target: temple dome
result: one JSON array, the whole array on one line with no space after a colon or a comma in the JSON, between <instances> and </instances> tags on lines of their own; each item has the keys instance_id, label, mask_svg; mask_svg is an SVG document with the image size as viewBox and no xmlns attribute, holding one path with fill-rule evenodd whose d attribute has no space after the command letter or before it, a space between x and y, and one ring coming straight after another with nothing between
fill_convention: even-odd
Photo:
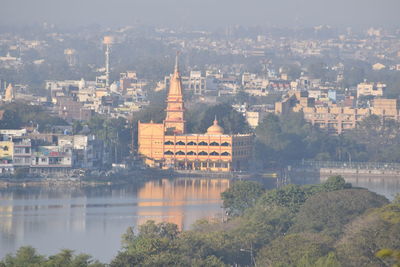
<instances>
[{"instance_id":1,"label":"temple dome","mask_svg":"<svg viewBox=\"0 0 400 267\"><path fill-rule=\"evenodd\" d=\"M222 135L224 133L224 129L220 126L219 127L217 119L215 119L212 126L210 126L207 130L207 134L210 135Z\"/></svg>"}]
</instances>

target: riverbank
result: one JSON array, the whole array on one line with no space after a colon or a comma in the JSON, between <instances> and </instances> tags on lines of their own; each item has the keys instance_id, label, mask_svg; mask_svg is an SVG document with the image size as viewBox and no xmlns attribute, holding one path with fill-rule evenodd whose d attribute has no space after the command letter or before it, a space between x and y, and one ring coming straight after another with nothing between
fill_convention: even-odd
<instances>
[{"instance_id":1,"label":"riverbank","mask_svg":"<svg viewBox=\"0 0 400 267\"><path fill-rule=\"evenodd\" d=\"M79 187L103 185L124 184L141 183L150 180L154 177L164 177L159 175L162 174L156 170L145 169L147 170L137 170L131 171L119 172L109 175L90 175L78 177L63 176L49 177L30 177L22 178L8 177L0 178L0 188L15 187L46 186L50 187L53 186L75 186ZM168 172L163 174L168 175Z\"/></svg>"},{"instance_id":2,"label":"riverbank","mask_svg":"<svg viewBox=\"0 0 400 267\"><path fill-rule=\"evenodd\" d=\"M191 178L208 178L235 179L249 178L253 175L249 173L212 172L163 170L147 168L149 169L139 169L128 171L124 171L106 175L89 175L78 177L61 176L51 177L28 177L24 178L8 177L0 178L0 188L17 187L44 186L48 187L59 186L68 186L85 187L89 186L112 185L142 183L151 180L162 178L176 178L180 177Z\"/></svg>"},{"instance_id":3,"label":"riverbank","mask_svg":"<svg viewBox=\"0 0 400 267\"><path fill-rule=\"evenodd\" d=\"M146 169L138 169L104 174L88 175L77 177L64 176L46 177L28 177L24 178L8 177L0 178L0 188L17 187L43 186L50 187L60 186L79 187L85 187L107 185L136 184L140 184L150 180L162 178L207 178L228 179L233 180L240 179L263 179L276 180L278 174L274 172L255 173L257 172L215 172L179 170L165 170L148 168Z\"/></svg>"}]
</instances>

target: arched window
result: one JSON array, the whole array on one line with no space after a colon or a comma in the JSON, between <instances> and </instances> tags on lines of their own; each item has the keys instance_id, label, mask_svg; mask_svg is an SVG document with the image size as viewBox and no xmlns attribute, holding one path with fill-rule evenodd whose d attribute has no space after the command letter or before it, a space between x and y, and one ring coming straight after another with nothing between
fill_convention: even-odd
<instances>
[{"instance_id":1,"label":"arched window","mask_svg":"<svg viewBox=\"0 0 400 267\"><path fill-rule=\"evenodd\" d=\"M231 145L227 142L225 142L220 145L222 146L229 146Z\"/></svg>"},{"instance_id":2,"label":"arched window","mask_svg":"<svg viewBox=\"0 0 400 267\"><path fill-rule=\"evenodd\" d=\"M217 156L220 154L218 152L214 151L209 154L213 156Z\"/></svg>"},{"instance_id":3,"label":"arched window","mask_svg":"<svg viewBox=\"0 0 400 267\"><path fill-rule=\"evenodd\" d=\"M187 155L195 155L197 154L193 151L189 151L188 153L187 151Z\"/></svg>"},{"instance_id":4,"label":"arched window","mask_svg":"<svg viewBox=\"0 0 400 267\"><path fill-rule=\"evenodd\" d=\"M213 142L209 144L211 145L209 146L219 146L219 143L215 142Z\"/></svg>"},{"instance_id":5,"label":"arched window","mask_svg":"<svg viewBox=\"0 0 400 267\"><path fill-rule=\"evenodd\" d=\"M208 153L204 151L202 151L197 154L203 156L204 155L208 155Z\"/></svg>"},{"instance_id":6,"label":"arched window","mask_svg":"<svg viewBox=\"0 0 400 267\"><path fill-rule=\"evenodd\" d=\"M182 141L180 141L175 144L177 145L184 145L186 144Z\"/></svg>"},{"instance_id":7,"label":"arched window","mask_svg":"<svg viewBox=\"0 0 400 267\"><path fill-rule=\"evenodd\" d=\"M208 144L206 142L202 141L201 142L197 144L200 146L208 146Z\"/></svg>"},{"instance_id":8,"label":"arched window","mask_svg":"<svg viewBox=\"0 0 400 267\"><path fill-rule=\"evenodd\" d=\"M195 142L191 141L186 144L192 146L194 145L197 145Z\"/></svg>"},{"instance_id":9,"label":"arched window","mask_svg":"<svg viewBox=\"0 0 400 267\"><path fill-rule=\"evenodd\" d=\"M184 155L186 154L182 151L179 151L174 154L176 155Z\"/></svg>"},{"instance_id":10,"label":"arched window","mask_svg":"<svg viewBox=\"0 0 400 267\"><path fill-rule=\"evenodd\" d=\"M166 145L173 145L175 144L171 141L167 141L163 144Z\"/></svg>"},{"instance_id":11,"label":"arched window","mask_svg":"<svg viewBox=\"0 0 400 267\"><path fill-rule=\"evenodd\" d=\"M164 154L165 155L173 155L174 153L173 152L168 150L169 151L165 151Z\"/></svg>"},{"instance_id":12,"label":"arched window","mask_svg":"<svg viewBox=\"0 0 400 267\"><path fill-rule=\"evenodd\" d=\"M228 152L224 152L220 154L223 156L230 156L230 153Z\"/></svg>"}]
</instances>

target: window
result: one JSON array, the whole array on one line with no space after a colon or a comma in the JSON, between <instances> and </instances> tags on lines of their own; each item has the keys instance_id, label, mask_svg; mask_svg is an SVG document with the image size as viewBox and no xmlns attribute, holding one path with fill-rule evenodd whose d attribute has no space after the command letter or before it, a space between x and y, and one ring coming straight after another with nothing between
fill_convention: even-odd
<instances>
[{"instance_id":1,"label":"window","mask_svg":"<svg viewBox=\"0 0 400 267\"><path fill-rule=\"evenodd\" d=\"M8 151L8 146L4 146L3 150L6 151Z\"/></svg>"},{"instance_id":2,"label":"window","mask_svg":"<svg viewBox=\"0 0 400 267\"><path fill-rule=\"evenodd\" d=\"M197 154L199 155L208 155L208 153L204 151L202 151Z\"/></svg>"},{"instance_id":3,"label":"window","mask_svg":"<svg viewBox=\"0 0 400 267\"><path fill-rule=\"evenodd\" d=\"M185 143L181 141L180 141L175 144L177 145L185 145Z\"/></svg>"},{"instance_id":4,"label":"window","mask_svg":"<svg viewBox=\"0 0 400 267\"><path fill-rule=\"evenodd\" d=\"M206 142L202 141L197 145L202 146L208 146L208 144Z\"/></svg>"},{"instance_id":5,"label":"window","mask_svg":"<svg viewBox=\"0 0 400 267\"><path fill-rule=\"evenodd\" d=\"M173 145L175 144L171 141L167 141L163 144L166 145Z\"/></svg>"},{"instance_id":6,"label":"window","mask_svg":"<svg viewBox=\"0 0 400 267\"><path fill-rule=\"evenodd\" d=\"M191 141L186 144L192 146L194 145L197 145L195 142Z\"/></svg>"},{"instance_id":7,"label":"window","mask_svg":"<svg viewBox=\"0 0 400 267\"><path fill-rule=\"evenodd\" d=\"M217 156L220 154L218 152L214 151L209 154L213 156Z\"/></svg>"},{"instance_id":8,"label":"window","mask_svg":"<svg viewBox=\"0 0 400 267\"><path fill-rule=\"evenodd\" d=\"M176 155L184 155L186 154L182 151L179 151L174 154Z\"/></svg>"},{"instance_id":9,"label":"window","mask_svg":"<svg viewBox=\"0 0 400 267\"><path fill-rule=\"evenodd\" d=\"M173 152L168 150L169 151L164 152L164 155L173 155L174 153Z\"/></svg>"},{"instance_id":10,"label":"window","mask_svg":"<svg viewBox=\"0 0 400 267\"><path fill-rule=\"evenodd\" d=\"M209 144L211 145L209 146L219 146L219 143L215 142L213 142Z\"/></svg>"},{"instance_id":11,"label":"window","mask_svg":"<svg viewBox=\"0 0 400 267\"><path fill-rule=\"evenodd\" d=\"M223 156L230 156L230 153L228 152L224 152L220 154Z\"/></svg>"},{"instance_id":12,"label":"window","mask_svg":"<svg viewBox=\"0 0 400 267\"><path fill-rule=\"evenodd\" d=\"M188 153L187 151L187 155L195 155L197 154L193 151L189 151Z\"/></svg>"},{"instance_id":13,"label":"window","mask_svg":"<svg viewBox=\"0 0 400 267\"><path fill-rule=\"evenodd\" d=\"M231 145L227 142L225 142L220 145L222 146L229 146Z\"/></svg>"}]
</instances>

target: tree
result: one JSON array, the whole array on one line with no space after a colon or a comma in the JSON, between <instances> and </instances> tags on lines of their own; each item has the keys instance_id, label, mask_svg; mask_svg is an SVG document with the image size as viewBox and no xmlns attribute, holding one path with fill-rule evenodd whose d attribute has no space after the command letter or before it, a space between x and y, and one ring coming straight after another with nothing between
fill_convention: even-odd
<instances>
[{"instance_id":1,"label":"tree","mask_svg":"<svg viewBox=\"0 0 400 267\"><path fill-rule=\"evenodd\" d=\"M97 261L93 260L91 256L84 254L74 255L72 250L63 249L60 253L51 256L47 259L43 256L37 254L35 249L31 247L27 246L28 247L21 247L17 252L15 256L7 255L4 260L0 262L0 267L105 267L105 265Z\"/></svg>"},{"instance_id":2,"label":"tree","mask_svg":"<svg viewBox=\"0 0 400 267\"><path fill-rule=\"evenodd\" d=\"M68 123L64 120L60 118L52 116L45 110L41 106L33 105L29 105L22 102L13 102L15 103L2 104L1 108L4 112L2 120L0 122L0 127L7 129L18 129L24 126L38 126L40 131L51 131L52 126L59 125L67 125Z\"/></svg>"},{"instance_id":3,"label":"tree","mask_svg":"<svg viewBox=\"0 0 400 267\"><path fill-rule=\"evenodd\" d=\"M376 254L377 257L385 261L390 262L393 264L392 267L400 267L400 250L383 249L380 249Z\"/></svg>"},{"instance_id":4,"label":"tree","mask_svg":"<svg viewBox=\"0 0 400 267\"><path fill-rule=\"evenodd\" d=\"M324 62L318 61L310 64L307 69L309 73L313 78L320 79L323 81L325 81L327 77L328 70L326 65Z\"/></svg>"},{"instance_id":5,"label":"tree","mask_svg":"<svg viewBox=\"0 0 400 267\"><path fill-rule=\"evenodd\" d=\"M364 213L367 209L379 207L388 203L387 199L374 193L361 189L346 189L344 190L338 190L330 192L322 192L310 197L300 209L294 224L290 230L292 232L313 232L318 233L320 232L337 238L342 232L345 225L360 215Z\"/></svg>"},{"instance_id":6,"label":"tree","mask_svg":"<svg viewBox=\"0 0 400 267\"><path fill-rule=\"evenodd\" d=\"M67 267L71 265L72 264L73 252L73 251L68 249L64 249L59 253L53 256L50 256L48 261L47 264L49 267Z\"/></svg>"},{"instance_id":7,"label":"tree","mask_svg":"<svg viewBox=\"0 0 400 267\"><path fill-rule=\"evenodd\" d=\"M218 104L214 106L208 107L202 115L198 125L195 129L199 132L202 133L206 132L207 130L212 124L215 118L216 117L220 126L224 128L224 133L229 134L247 133L251 130L249 126L243 115L236 111L230 105L222 103L224 104Z\"/></svg>"},{"instance_id":8,"label":"tree","mask_svg":"<svg viewBox=\"0 0 400 267\"><path fill-rule=\"evenodd\" d=\"M0 266L9 267L38 267L42 265L45 261L45 257L41 255L38 255L35 249L29 246L25 246L20 248L19 249L16 253L15 257L9 254L5 258L1 263L0 261Z\"/></svg>"},{"instance_id":9,"label":"tree","mask_svg":"<svg viewBox=\"0 0 400 267\"><path fill-rule=\"evenodd\" d=\"M358 127L347 135L350 140L355 143L359 143L365 146L369 161L388 162L396 162L400 161L400 123L396 122L393 120L384 120L380 117L375 115L371 115L359 123Z\"/></svg>"},{"instance_id":10,"label":"tree","mask_svg":"<svg viewBox=\"0 0 400 267\"><path fill-rule=\"evenodd\" d=\"M253 206L259 198L264 192L262 185L258 183L250 181L240 181L233 183L233 185L224 192L220 194L223 201L223 207L226 211L229 216L237 216L242 214L247 209Z\"/></svg>"},{"instance_id":11,"label":"tree","mask_svg":"<svg viewBox=\"0 0 400 267\"><path fill-rule=\"evenodd\" d=\"M336 255L334 252L330 252L327 256L321 257L318 259L312 267L340 267L342 266L338 260ZM305 267L309 266L311 265L302 265Z\"/></svg>"},{"instance_id":12,"label":"tree","mask_svg":"<svg viewBox=\"0 0 400 267\"><path fill-rule=\"evenodd\" d=\"M260 250L257 257L257 265L264 266L290 266L294 267L303 266L313 266L320 258L324 257L333 250L333 243L331 239L323 235L306 233L302 233L298 234L292 234L279 237Z\"/></svg>"},{"instance_id":13,"label":"tree","mask_svg":"<svg viewBox=\"0 0 400 267\"><path fill-rule=\"evenodd\" d=\"M269 206L274 206L283 207L287 208L293 212L297 212L302 204L306 201L307 195L304 189L300 186L291 184L281 188L268 191L260 199L258 205Z\"/></svg>"},{"instance_id":14,"label":"tree","mask_svg":"<svg viewBox=\"0 0 400 267\"><path fill-rule=\"evenodd\" d=\"M95 135L97 139L103 140L106 146L109 150L112 160L116 162L120 162L123 158L129 155L129 145L132 139L132 132L127 122L124 118L113 118L109 119L103 116L98 115L91 118L87 123L89 129L91 134Z\"/></svg>"},{"instance_id":15,"label":"tree","mask_svg":"<svg viewBox=\"0 0 400 267\"><path fill-rule=\"evenodd\" d=\"M74 121L72 126L73 128L73 133L75 134L79 134L83 129L83 123L80 121Z\"/></svg>"},{"instance_id":16,"label":"tree","mask_svg":"<svg viewBox=\"0 0 400 267\"><path fill-rule=\"evenodd\" d=\"M177 225L169 223L161 223L157 224L153 221L148 221L139 227L139 233L135 235L132 228L128 228L127 232L123 237L124 250L118 253L115 259L111 262L110 266L171 266L178 265L181 260L180 255L176 252L177 248L174 242L179 232L177 226Z\"/></svg>"},{"instance_id":17,"label":"tree","mask_svg":"<svg viewBox=\"0 0 400 267\"><path fill-rule=\"evenodd\" d=\"M346 226L346 230L345 233L339 241L337 245L337 253L339 261L344 265L349 267L368 266L387 266L386 262L375 256L377 252L384 248L400 248L400 239L398 238L400 235L400 205L396 204L389 204L380 208L374 209L364 214ZM378 255L384 256L386 253L382 255L378 253Z\"/></svg>"},{"instance_id":18,"label":"tree","mask_svg":"<svg viewBox=\"0 0 400 267\"><path fill-rule=\"evenodd\" d=\"M0 128L3 129L17 129L21 127L21 123L20 119L18 115L15 111L6 109L4 112L0 121Z\"/></svg>"},{"instance_id":19,"label":"tree","mask_svg":"<svg viewBox=\"0 0 400 267\"><path fill-rule=\"evenodd\" d=\"M323 189L321 190L327 192L345 189L346 188L351 188L351 184L346 183L344 178L340 175L335 175L337 176L331 176L321 185L323 186L319 188Z\"/></svg>"}]
</instances>

